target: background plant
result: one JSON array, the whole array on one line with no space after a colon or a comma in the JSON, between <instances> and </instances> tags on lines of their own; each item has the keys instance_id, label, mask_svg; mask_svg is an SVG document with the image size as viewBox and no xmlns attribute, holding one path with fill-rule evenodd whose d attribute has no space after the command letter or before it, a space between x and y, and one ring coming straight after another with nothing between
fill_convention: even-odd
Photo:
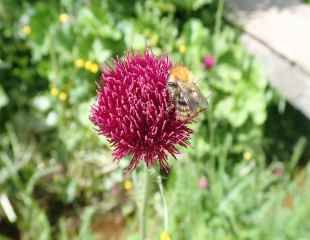
<instances>
[{"instance_id":1,"label":"background plant","mask_svg":"<svg viewBox=\"0 0 310 240\"><path fill-rule=\"evenodd\" d=\"M112 238L108 230L112 226L129 239L136 239L137 227L134 219L135 213L132 180L123 178L121 171L112 164L109 146L102 138L98 138L88 119L90 104L94 102L96 84L102 64L107 62L116 55L122 55L127 49L142 50L148 45L156 54L168 53L174 61L189 66L197 78L199 86L210 101L209 111L192 126L195 132L191 148L177 161L170 159L173 167L170 175L164 178L165 191L169 208L169 232L173 239L306 239L309 234L309 193L307 189L309 170L309 122L287 104L267 83L260 65L249 55L240 42L240 33L221 21L222 10L220 2L214 0L172 1L157 0L153 1L95 1L13 1L5 0L0 3L0 188L0 196L6 196L15 212L16 220L9 219L1 204L0 236L4 239L94 239L95 235ZM161 203L155 178L150 181L155 196L151 203L149 214L149 225L154 226L148 235L156 240L163 229L161 224L162 214ZM217 64L209 71L204 68L202 60L205 55L213 55ZM208 179L208 189L201 189L196 185L202 175Z\"/></svg>"}]
</instances>

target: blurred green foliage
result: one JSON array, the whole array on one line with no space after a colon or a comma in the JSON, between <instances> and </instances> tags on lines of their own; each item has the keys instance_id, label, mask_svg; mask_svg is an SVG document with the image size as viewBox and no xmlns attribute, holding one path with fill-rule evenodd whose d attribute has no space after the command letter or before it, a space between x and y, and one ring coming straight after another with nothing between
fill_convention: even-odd
<instances>
[{"instance_id":1,"label":"blurred green foliage","mask_svg":"<svg viewBox=\"0 0 310 240\"><path fill-rule=\"evenodd\" d=\"M184 63L193 71L203 92L210 99L210 109L192 126L195 131L191 146L179 160L171 160L172 170L165 182L170 217L169 231L174 239L182 240L195 239L309 239L310 231L307 221L310 217L309 192L305 187L309 183L309 168L306 163L310 156L308 141L310 134L309 122L289 107L282 107L285 102L268 86L260 66L252 56L248 54L240 42L240 33L221 22L222 8L217 0L147 0L93 1L86 0L34 1L3 0L0 4L0 192L2 200L7 198L17 218L7 216L8 208L0 204L0 239L95 239L95 234L101 234L102 239L112 239L108 230L113 228L125 235L124 239L135 239L137 229L134 217L133 193L123 188L124 179L120 169L115 169L107 142L98 137L88 119L90 104L94 102L96 82L100 74L101 65L109 62L112 57L123 55L128 49L142 51L147 45L157 54L168 53L174 62ZM159 224L162 213L159 196L155 194L149 213L150 239L158 239L163 227ZM202 66L202 59L206 54L215 56L217 64L209 72ZM204 190L197 187L197 183L202 175L208 178L209 188ZM122 219L118 225L113 221L101 221L108 214ZM282 176L274 174L275 169L282 169ZM125 160L120 163L121 168L127 164ZM158 192L154 181L153 192Z\"/></svg>"}]
</instances>

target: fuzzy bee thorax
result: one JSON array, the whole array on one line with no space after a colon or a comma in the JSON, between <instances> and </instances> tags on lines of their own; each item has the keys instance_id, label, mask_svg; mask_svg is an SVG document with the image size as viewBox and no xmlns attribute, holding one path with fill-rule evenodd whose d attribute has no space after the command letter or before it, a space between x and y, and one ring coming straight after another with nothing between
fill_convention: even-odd
<instances>
[{"instance_id":1,"label":"fuzzy bee thorax","mask_svg":"<svg viewBox=\"0 0 310 240\"><path fill-rule=\"evenodd\" d=\"M192 81L192 74L185 66L179 65L173 66L170 72L170 75L172 80L176 80L180 81L184 83Z\"/></svg>"}]
</instances>

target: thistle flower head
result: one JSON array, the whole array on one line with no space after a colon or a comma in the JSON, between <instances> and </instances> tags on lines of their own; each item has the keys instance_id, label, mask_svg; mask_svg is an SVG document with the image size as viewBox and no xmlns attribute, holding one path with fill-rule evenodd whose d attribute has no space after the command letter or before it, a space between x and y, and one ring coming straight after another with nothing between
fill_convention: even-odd
<instances>
[{"instance_id":1,"label":"thistle flower head","mask_svg":"<svg viewBox=\"0 0 310 240\"><path fill-rule=\"evenodd\" d=\"M211 70L214 66L216 64L216 60L215 60L214 56L210 55L205 55L203 59L203 64L204 66L207 70Z\"/></svg>"},{"instance_id":2,"label":"thistle flower head","mask_svg":"<svg viewBox=\"0 0 310 240\"><path fill-rule=\"evenodd\" d=\"M177 145L187 146L191 131L187 126L188 121L181 121L176 118L175 108L172 107L166 83L169 75L169 71L172 65L167 57L156 57L150 51L146 51L142 54L136 53L128 53L124 58L114 60L114 67L108 67L102 72L97 93L97 99L91 110L90 118L97 128L100 134L104 135L112 145L114 158L119 160L128 155L132 157L127 170L134 170L142 160L149 167L159 163L160 167L167 172L169 168L167 161L168 154L174 156L178 153Z\"/></svg>"},{"instance_id":3,"label":"thistle flower head","mask_svg":"<svg viewBox=\"0 0 310 240\"><path fill-rule=\"evenodd\" d=\"M203 176L204 177L200 177L198 181L198 187L201 189L207 189L209 185L209 182L207 178Z\"/></svg>"}]
</instances>

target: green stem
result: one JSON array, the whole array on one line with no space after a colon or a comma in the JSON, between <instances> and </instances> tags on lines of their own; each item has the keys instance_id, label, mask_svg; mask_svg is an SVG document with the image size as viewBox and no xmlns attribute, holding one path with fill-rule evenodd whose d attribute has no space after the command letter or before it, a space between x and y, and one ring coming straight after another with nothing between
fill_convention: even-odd
<instances>
[{"instance_id":1,"label":"green stem","mask_svg":"<svg viewBox=\"0 0 310 240\"><path fill-rule=\"evenodd\" d=\"M143 181L143 187L142 198L140 202L141 203L137 202L137 205L139 209L139 216L140 234L141 240L145 240L146 238L147 220L146 214L147 212L147 208L149 188L149 171L150 170L146 169L142 172L144 172L144 180L140 179L140 181Z\"/></svg>"},{"instance_id":2,"label":"green stem","mask_svg":"<svg viewBox=\"0 0 310 240\"><path fill-rule=\"evenodd\" d=\"M141 210L140 222L141 228L140 232L141 234L141 239L144 240L146 239L146 232L147 224L146 209L148 200L149 184L149 171L150 170L146 169L144 171L144 183L143 196L143 200Z\"/></svg>"},{"instance_id":3,"label":"green stem","mask_svg":"<svg viewBox=\"0 0 310 240\"><path fill-rule=\"evenodd\" d=\"M226 0L218 0L218 3L216 15L215 29L215 33L217 36L220 32L220 29L222 24L222 20L224 5L224 1Z\"/></svg>"},{"instance_id":4,"label":"green stem","mask_svg":"<svg viewBox=\"0 0 310 240\"><path fill-rule=\"evenodd\" d=\"M157 181L159 188L161 198L164 212L164 230L167 231L168 231L168 211L166 199L164 195L163 185L162 183L162 179L160 175L157 177Z\"/></svg>"}]
</instances>

